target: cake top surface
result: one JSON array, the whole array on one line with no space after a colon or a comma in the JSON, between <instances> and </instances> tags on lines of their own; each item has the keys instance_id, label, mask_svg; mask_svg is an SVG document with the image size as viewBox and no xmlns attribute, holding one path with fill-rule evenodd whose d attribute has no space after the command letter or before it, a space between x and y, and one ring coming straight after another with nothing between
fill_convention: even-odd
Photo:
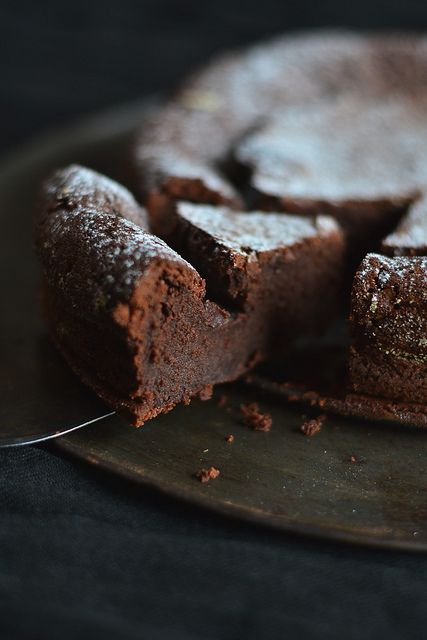
<instances>
[{"instance_id":1,"label":"cake top surface","mask_svg":"<svg viewBox=\"0 0 427 640\"><path fill-rule=\"evenodd\" d=\"M237 159L252 170L250 181L255 189L265 194L292 199L310 199L333 202L351 201L412 200L427 183L427 95L425 99L393 97L376 100L353 98L302 107L284 109L275 114L271 122L243 140L236 150Z\"/></svg>"},{"instance_id":2,"label":"cake top surface","mask_svg":"<svg viewBox=\"0 0 427 640\"><path fill-rule=\"evenodd\" d=\"M154 110L140 131L135 144L133 158L139 187L144 191L168 189L167 184L171 176L201 180L226 198L230 183L219 168L218 162L224 159L236 142L261 125L268 128L280 116L280 112L292 106L304 107L309 103L314 105L331 104L342 98L376 103L387 100L390 96L410 97L414 100L423 99L427 91L427 40L424 36L386 35L363 35L346 32L321 32L312 34L289 35L237 52L220 57L186 80L170 100ZM390 128L398 117L384 107ZM348 138L348 128L344 117L342 127ZM408 131L403 137L411 136L411 124L406 122ZM376 117L365 113L365 121ZM388 160L385 148L384 158Z\"/></svg>"},{"instance_id":3,"label":"cake top surface","mask_svg":"<svg viewBox=\"0 0 427 640\"><path fill-rule=\"evenodd\" d=\"M149 275L150 270L163 271L166 277L168 272L181 273L182 280L200 296L204 295L204 282L195 269L162 240L148 232L142 225L146 224L146 214L127 190L108 178L88 169L74 165L58 171L45 183L42 195L43 210L37 225L37 246L43 262L45 279L59 291L66 291L69 303L77 308L85 308L89 313L109 311L119 300L128 301L141 278Z\"/></svg>"},{"instance_id":4,"label":"cake top surface","mask_svg":"<svg viewBox=\"0 0 427 640\"><path fill-rule=\"evenodd\" d=\"M94 212L114 214L131 221L144 229L148 230L148 223L145 210L138 204L132 194L123 186L106 176L86 167L74 164L56 171L43 185L42 202L43 209L48 212L60 208L67 210L80 210L89 209Z\"/></svg>"},{"instance_id":5,"label":"cake top surface","mask_svg":"<svg viewBox=\"0 0 427 640\"><path fill-rule=\"evenodd\" d=\"M290 247L305 240L340 232L337 224L332 218L325 216L318 216L313 218L286 214L257 212L236 212L224 207L215 207L184 202L179 202L178 207L179 215L187 221L213 238L220 244L237 253L246 254L267 252L282 248Z\"/></svg>"}]
</instances>

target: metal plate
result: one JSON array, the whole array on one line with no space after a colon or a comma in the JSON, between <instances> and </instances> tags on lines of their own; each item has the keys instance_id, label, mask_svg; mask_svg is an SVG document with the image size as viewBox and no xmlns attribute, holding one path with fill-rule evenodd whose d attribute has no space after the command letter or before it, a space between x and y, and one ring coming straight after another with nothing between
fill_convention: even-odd
<instances>
[{"instance_id":1,"label":"metal plate","mask_svg":"<svg viewBox=\"0 0 427 640\"><path fill-rule=\"evenodd\" d=\"M424 472L427 459L427 435L416 429L330 417L318 435L310 438L300 434L301 408L288 406L275 396L239 384L225 388L229 403L221 408L216 401L196 402L153 420L139 430L126 426L116 417L107 418L57 440L58 446L82 459L138 482L219 512L292 532L372 545L427 551L427 480ZM2 360L2 423L7 418L10 424L32 420L40 431L53 414L47 402L55 379L55 419L70 419L70 411L88 414L104 409L97 399L78 383L46 347L35 294L38 275L31 247L31 218L36 185L51 167L73 161L82 162L115 176L132 130L141 117L142 107L138 105L95 118L64 132L40 140L8 160L0 169L1 281L3 300L1 330L7 353ZM271 433L253 432L240 423L239 404L256 400L274 417ZM193 477L198 468L211 465L220 468L220 478L203 485ZM231 445L225 438L230 433L236 437ZM51 362L51 375L46 375L46 362ZM358 462L348 462L352 455Z\"/></svg>"}]
</instances>

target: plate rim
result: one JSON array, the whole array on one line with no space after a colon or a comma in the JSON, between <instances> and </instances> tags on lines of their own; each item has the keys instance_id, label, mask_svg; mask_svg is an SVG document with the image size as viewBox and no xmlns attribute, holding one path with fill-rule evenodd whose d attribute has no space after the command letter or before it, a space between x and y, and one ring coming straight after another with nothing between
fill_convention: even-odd
<instances>
[{"instance_id":1,"label":"plate rim","mask_svg":"<svg viewBox=\"0 0 427 640\"><path fill-rule=\"evenodd\" d=\"M73 457L91 466L99 468L111 475L156 492L163 496L167 496L197 507L222 517L230 517L234 520L256 525L268 529L298 537L330 543L337 542L341 544L385 551L401 551L415 553L427 553L427 542L404 540L400 538L376 538L371 534L361 532L356 534L336 527L330 528L324 526L284 520L276 515L265 512L259 509L253 509L241 506L231 502L217 500L211 496L211 500L206 500L199 494L166 482L162 482L145 473L136 473L123 465L102 459L92 453L88 456L82 455L80 448L65 440L58 438L51 444Z\"/></svg>"}]
</instances>

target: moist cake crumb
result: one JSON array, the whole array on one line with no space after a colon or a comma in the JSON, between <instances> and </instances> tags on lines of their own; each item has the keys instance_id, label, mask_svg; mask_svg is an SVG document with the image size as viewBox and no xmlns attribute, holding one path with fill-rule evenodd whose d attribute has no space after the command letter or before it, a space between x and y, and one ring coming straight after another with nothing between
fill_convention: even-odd
<instances>
[{"instance_id":1,"label":"moist cake crumb","mask_svg":"<svg viewBox=\"0 0 427 640\"><path fill-rule=\"evenodd\" d=\"M211 466L207 469L203 468L198 471L195 475L196 478L202 483L206 483L210 481L211 480L216 479L220 474L220 470L212 466Z\"/></svg>"},{"instance_id":2,"label":"moist cake crumb","mask_svg":"<svg viewBox=\"0 0 427 640\"><path fill-rule=\"evenodd\" d=\"M304 435L309 436L313 436L320 432L322 426L326 419L326 415L322 414L316 418L307 420L301 425L300 430Z\"/></svg>"},{"instance_id":3,"label":"moist cake crumb","mask_svg":"<svg viewBox=\"0 0 427 640\"><path fill-rule=\"evenodd\" d=\"M270 431L272 424L272 418L270 414L260 412L258 403L242 404L240 408L242 415L243 424L256 431L261 431L266 432Z\"/></svg>"}]
</instances>

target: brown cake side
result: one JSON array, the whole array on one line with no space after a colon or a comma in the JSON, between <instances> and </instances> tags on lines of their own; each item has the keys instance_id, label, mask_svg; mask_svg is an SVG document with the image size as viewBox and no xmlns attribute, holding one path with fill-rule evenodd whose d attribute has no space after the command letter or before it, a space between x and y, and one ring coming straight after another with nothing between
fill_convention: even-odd
<instances>
[{"instance_id":1,"label":"brown cake side","mask_svg":"<svg viewBox=\"0 0 427 640\"><path fill-rule=\"evenodd\" d=\"M350 377L354 392L391 400L427 404L427 258L389 258L370 253L364 260L355 277L352 294L352 313L351 317L353 340L350 356Z\"/></svg>"},{"instance_id":2,"label":"brown cake side","mask_svg":"<svg viewBox=\"0 0 427 640\"><path fill-rule=\"evenodd\" d=\"M323 219L320 231L305 219L294 242L272 241L272 229L265 233L264 243L269 243L267 272L260 268L250 282L252 304L241 309L228 309L207 298L204 280L190 264L162 241L131 221L128 216L145 224L144 213L127 192L116 198L122 192L108 180L89 170L81 168L82 181L78 181L79 167L72 167L56 173L45 185L45 206L40 213L37 231L38 252L43 265L45 308L50 331L57 345L78 375L112 406L138 425L180 402L188 402L192 396L208 397L212 384L236 379L268 353L273 330L286 342L296 336L299 323L273 322L272 293L287 300L288 308L283 310L283 318L293 317L304 309L308 292L315 298L310 303L318 306L319 317L314 313L303 326L315 329L324 315L320 291L326 287L334 300L339 296L339 283L328 276L340 267L343 251L343 236L332 220ZM265 260L263 253L247 247L255 262ZM227 252L226 239L215 238L216 245ZM275 280L271 277L276 262L281 275ZM297 264L304 275L298 277L293 265ZM219 273L212 273L209 280L214 283ZM296 223L289 220L289 234ZM281 296L281 288L286 288L286 296ZM317 257L313 263L309 262L310 255ZM249 240L241 228L242 239ZM251 240L260 243L263 239L258 237ZM310 271L315 263L316 272ZM239 230L236 226L236 243Z\"/></svg>"}]
</instances>

